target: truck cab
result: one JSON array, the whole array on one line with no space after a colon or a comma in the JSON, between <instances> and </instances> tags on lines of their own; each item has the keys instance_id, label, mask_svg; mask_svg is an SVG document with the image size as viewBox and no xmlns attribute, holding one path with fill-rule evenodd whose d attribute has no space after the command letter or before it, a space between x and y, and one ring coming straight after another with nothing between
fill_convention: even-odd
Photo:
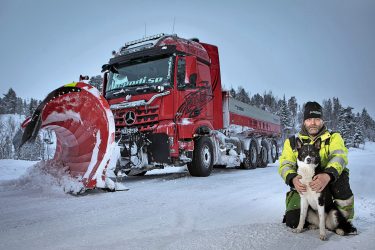
<instances>
[{"instance_id":1,"label":"truck cab","mask_svg":"<svg viewBox=\"0 0 375 250\"><path fill-rule=\"evenodd\" d=\"M195 40L188 40L172 35L162 34L127 43L117 52L113 53L114 57L110 59L108 64L104 65L105 79L103 90L103 96L107 99L114 114L116 130L116 137L120 142L122 158L120 168L129 174L133 173L139 175L150 169L172 165L184 165L191 162L194 148L194 137L202 136L219 127L214 121L214 95L211 76L211 60L204 46ZM222 113L217 108L220 117L215 116L218 122L222 121ZM221 88L218 84L219 75L216 79L216 86L221 92Z\"/></svg>"}]
</instances>

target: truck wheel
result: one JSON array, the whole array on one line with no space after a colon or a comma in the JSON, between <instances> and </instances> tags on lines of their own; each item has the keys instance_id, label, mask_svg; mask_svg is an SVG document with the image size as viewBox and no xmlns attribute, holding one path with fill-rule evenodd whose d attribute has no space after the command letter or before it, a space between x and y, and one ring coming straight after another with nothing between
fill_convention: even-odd
<instances>
[{"instance_id":1,"label":"truck wheel","mask_svg":"<svg viewBox=\"0 0 375 250\"><path fill-rule=\"evenodd\" d=\"M187 164L190 175L198 177L204 177L209 176L213 168L213 147L211 139L205 136L203 136L196 140L195 142L193 154L193 161Z\"/></svg>"},{"instance_id":2,"label":"truck wheel","mask_svg":"<svg viewBox=\"0 0 375 250\"><path fill-rule=\"evenodd\" d=\"M264 140L262 140L261 144L261 148L259 156L259 167L266 167L268 164L268 156L269 148L268 143Z\"/></svg>"},{"instance_id":3,"label":"truck wheel","mask_svg":"<svg viewBox=\"0 0 375 250\"><path fill-rule=\"evenodd\" d=\"M244 160L241 164L240 167L244 169L254 169L257 167L258 157L257 147L255 141L253 140L251 140L249 148L249 150L245 150L244 152L246 156Z\"/></svg>"},{"instance_id":4,"label":"truck wheel","mask_svg":"<svg viewBox=\"0 0 375 250\"><path fill-rule=\"evenodd\" d=\"M274 140L272 140L271 143L271 150L270 148L271 152L272 162L274 163L278 158L279 154L278 156L278 146L276 141Z\"/></svg>"}]
</instances>

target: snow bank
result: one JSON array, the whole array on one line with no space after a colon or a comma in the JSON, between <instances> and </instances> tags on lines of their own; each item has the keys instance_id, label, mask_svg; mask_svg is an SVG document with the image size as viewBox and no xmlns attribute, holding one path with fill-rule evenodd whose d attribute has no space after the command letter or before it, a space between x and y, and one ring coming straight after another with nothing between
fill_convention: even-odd
<instances>
[{"instance_id":1,"label":"snow bank","mask_svg":"<svg viewBox=\"0 0 375 250\"><path fill-rule=\"evenodd\" d=\"M12 180L17 179L22 175L24 175L28 170L33 165L37 163L37 161L14 160L10 159L2 159L4 160L0 160L0 181Z\"/></svg>"},{"instance_id":2,"label":"snow bank","mask_svg":"<svg viewBox=\"0 0 375 250\"><path fill-rule=\"evenodd\" d=\"M45 193L69 193L76 194L82 191L84 188L83 184L77 179L73 178L66 172L67 168L59 164L54 163L50 161L41 161L31 166L24 161L10 160L1 160L0 168L2 173L1 174L3 182L0 182L0 187L21 190L36 190ZM4 178L3 175L4 172L9 174L4 174Z\"/></svg>"}]
</instances>

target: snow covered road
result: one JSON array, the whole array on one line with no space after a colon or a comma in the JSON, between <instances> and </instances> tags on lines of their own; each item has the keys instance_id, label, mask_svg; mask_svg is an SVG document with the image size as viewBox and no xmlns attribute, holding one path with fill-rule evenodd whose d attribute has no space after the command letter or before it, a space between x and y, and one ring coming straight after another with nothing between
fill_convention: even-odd
<instances>
[{"instance_id":1,"label":"snow covered road","mask_svg":"<svg viewBox=\"0 0 375 250\"><path fill-rule=\"evenodd\" d=\"M350 150L349 156L352 188L356 196L355 202L356 214L354 221L360 235L341 237L329 232L329 240L324 242L319 239L317 230L294 234L281 223L284 207L285 194L288 189L277 172L277 163L266 168L253 170L215 169L211 176L204 178L191 177L184 168L167 169L166 171L152 171L143 177L127 177L124 182L130 191L110 193L95 190L83 196L73 196L64 193L51 182L26 178L28 174L15 181L9 177L10 161L0 161L0 176L7 172L7 178L0 178L0 245L0 249L338 249L375 249L375 200L374 183L375 143L369 143L364 150ZM23 162L24 166L30 166L34 163ZM18 178L16 173L13 178Z\"/></svg>"}]
</instances>

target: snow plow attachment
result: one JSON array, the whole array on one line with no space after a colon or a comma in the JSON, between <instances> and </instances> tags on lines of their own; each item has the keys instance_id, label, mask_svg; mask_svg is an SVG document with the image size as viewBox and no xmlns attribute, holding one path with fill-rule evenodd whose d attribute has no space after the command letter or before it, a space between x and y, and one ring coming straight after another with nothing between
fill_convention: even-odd
<instances>
[{"instance_id":1,"label":"snow plow attachment","mask_svg":"<svg viewBox=\"0 0 375 250\"><path fill-rule=\"evenodd\" d=\"M62 167L66 168L70 176L79 180L83 185L85 190L97 187L102 188L116 189L113 181L107 178L106 174L108 167L112 168L116 163L119 156L119 151L115 142L115 127L113 115L106 100L102 97L97 89L83 82L78 82L65 85L51 92L38 107L32 116L21 125L25 128L22 138L21 145L36 138L39 129L46 128L54 131L56 135L56 150L52 161L63 164L56 164Z\"/></svg>"}]
</instances>

